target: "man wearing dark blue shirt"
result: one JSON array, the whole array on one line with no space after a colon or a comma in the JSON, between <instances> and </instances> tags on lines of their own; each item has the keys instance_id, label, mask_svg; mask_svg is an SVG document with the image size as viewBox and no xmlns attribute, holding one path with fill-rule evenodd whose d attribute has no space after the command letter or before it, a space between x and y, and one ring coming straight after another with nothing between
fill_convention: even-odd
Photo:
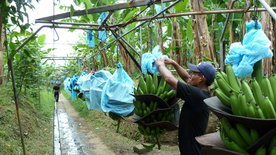
<instances>
[{"instance_id":1,"label":"man wearing dark blue shirt","mask_svg":"<svg viewBox=\"0 0 276 155\"><path fill-rule=\"evenodd\" d=\"M56 83L54 87L53 87L55 100L57 103L59 99L59 94L60 88L57 83Z\"/></svg>"},{"instance_id":2,"label":"man wearing dark blue shirt","mask_svg":"<svg viewBox=\"0 0 276 155\"><path fill-rule=\"evenodd\" d=\"M179 147L181 155L199 155L204 154L199 143L196 141L195 137L199 136L204 134L207 127L209 115L209 110L207 106L203 101L206 98L210 97L209 88L208 88L213 82L215 78L215 74L216 70L211 64L207 62L203 62L197 65L189 64L188 67L192 72L190 74L172 59L164 58L166 59L155 59L155 62L159 68L161 75L165 78L166 82L170 84L177 92L177 96L185 101L181 111L179 123L179 129L178 133ZM165 64L171 64L175 69L179 75L187 84L178 81L166 67Z\"/></svg>"}]
</instances>

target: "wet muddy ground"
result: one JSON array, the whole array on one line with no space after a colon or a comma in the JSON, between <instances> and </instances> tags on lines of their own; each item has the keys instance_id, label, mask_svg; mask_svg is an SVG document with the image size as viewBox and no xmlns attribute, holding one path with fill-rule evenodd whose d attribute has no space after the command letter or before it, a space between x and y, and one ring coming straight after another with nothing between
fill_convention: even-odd
<instances>
[{"instance_id":1,"label":"wet muddy ground","mask_svg":"<svg viewBox=\"0 0 276 155\"><path fill-rule=\"evenodd\" d=\"M56 102L54 133L54 144L55 148L53 153L57 155L63 154L70 155L82 155L109 154L113 154L101 141L96 135L85 129L83 122L79 116L77 112L71 105L67 99L66 100L61 93L59 102Z\"/></svg>"}]
</instances>

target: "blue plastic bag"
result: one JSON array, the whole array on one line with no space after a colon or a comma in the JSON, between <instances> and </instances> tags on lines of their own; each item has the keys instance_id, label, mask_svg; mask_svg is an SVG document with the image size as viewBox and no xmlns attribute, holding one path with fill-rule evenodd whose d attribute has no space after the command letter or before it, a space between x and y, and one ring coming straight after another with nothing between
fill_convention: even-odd
<instances>
[{"instance_id":1,"label":"blue plastic bag","mask_svg":"<svg viewBox=\"0 0 276 155\"><path fill-rule=\"evenodd\" d=\"M168 58L168 56L164 55L160 52L160 46L158 45L156 46L155 46L152 52L153 53L144 53L142 56L142 61L141 66L142 72L143 74L147 74L147 72L150 72L152 74L156 73L159 74L159 69L154 60L154 58Z\"/></svg>"},{"instance_id":2,"label":"blue plastic bag","mask_svg":"<svg viewBox=\"0 0 276 155\"><path fill-rule=\"evenodd\" d=\"M90 94L90 107L91 109L100 111L102 110L101 105L102 95L103 89L107 82L110 77L111 79L112 74L109 71L101 70L91 75L91 79Z\"/></svg>"},{"instance_id":3,"label":"blue plastic bag","mask_svg":"<svg viewBox=\"0 0 276 155\"><path fill-rule=\"evenodd\" d=\"M247 32L244 37L243 40L243 44L239 43L235 43L231 44L230 49L229 55L227 56L225 60L225 64L226 64L230 63L233 68L235 75L235 76L244 78L245 77L251 76L253 72L253 68L255 63L260 60L265 58L272 57L273 55L272 51L270 49L271 42L267 37L263 31L260 23L258 21L257 24L257 29L255 29L255 21L251 21L250 23L246 22L246 26Z\"/></svg>"},{"instance_id":4,"label":"blue plastic bag","mask_svg":"<svg viewBox=\"0 0 276 155\"><path fill-rule=\"evenodd\" d=\"M101 106L103 111L106 112L112 112L117 114L121 116L126 116L131 113L134 109L133 101L135 98L129 94L133 94L134 88L134 83L132 80L124 70L121 64L119 64L121 63L117 64L117 69L112 76L108 81L103 90L102 97Z\"/></svg>"},{"instance_id":5,"label":"blue plastic bag","mask_svg":"<svg viewBox=\"0 0 276 155\"><path fill-rule=\"evenodd\" d=\"M154 7L156 11L157 14L161 12L163 10L161 5L159 5L155 4ZM160 21L164 19L158 19ZM164 11L163 14L166 14Z\"/></svg>"},{"instance_id":6,"label":"blue plastic bag","mask_svg":"<svg viewBox=\"0 0 276 155\"><path fill-rule=\"evenodd\" d=\"M87 36L86 40L87 38L88 47L95 47L95 41L94 34L92 30L88 30L87 32Z\"/></svg>"},{"instance_id":7,"label":"blue plastic bag","mask_svg":"<svg viewBox=\"0 0 276 155\"><path fill-rule=\"evenodd\" d=\"M107 38L107 32L105 31L99 31L99 36L98 37L100 42L106 42ZM102 24L102 22L105 18L106 16L106 12L102 12L100 16L97 21L99 23L97 24Z\"/></svg>"},{"instance_id":8,"label":"blue plastic bag","mask_svg":"<svg viewBox=\"0 0 276 155\"><path fill-rule=\"evenodd\" d=\"M70 78L68 77L64 80L63 85L64 85L64 89L65 89L67 93L71 93L69 90L70 82Z\"/></svg>"},{"instance_id":9,"label":"blue plastic bag","mask_svg":"<svg viewBox=\"0 0 276 155\"><path fill-rule=\"evenodd\" d=\"M90 92L91 82L91 78L92 74L91 73L87 75L85 75L83 76L83 80L81 85L80 86L80 92L83 93L83 98L84 96L87 106L88 110L92 110L92 106L90 98Z\"/></svg>"},{"instance_id":10,"label":"blue plastic bag","mask_svg":"<svg viewBox=\"0 0 276 155\"><path fill-rule=\"evenodd\" d=\"M71 101L73 101L77 94L74 90L75 85L76 86L79 76L76 74L71 78L70 82L71 94Z\"/></svg>"}]
</instances>

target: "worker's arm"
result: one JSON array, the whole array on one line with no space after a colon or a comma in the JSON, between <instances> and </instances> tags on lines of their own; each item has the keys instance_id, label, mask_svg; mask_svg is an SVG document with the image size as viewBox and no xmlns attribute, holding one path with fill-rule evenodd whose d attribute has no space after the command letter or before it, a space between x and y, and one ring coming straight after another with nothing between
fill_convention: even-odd
<instances>
[{"instance_id":1,"label":"worker's arm","mask_svg":"<svg viewBox=\"0 0 276 155\"><path fill-rule=\"evenodd\" d=\"M154 60L159 68L159 72L160 72L162 76L168 84L169 84L175 89L177 89L177 83L178 81L173 75L166 67L163 59L154 59Z\"/></svg>"},{"instance_id":2,"label":"worker's arm","mask_svg":"<svg viewBox=\"0 0 276 155\"><path fill-rule=\"evenodd\" d=\"M190 76L187 71L178 64L178 63L171 59L167 58L165 58L164 61L165 64L171 64L175 69L180 77L186 82L188 82L188 81L190 77Z\"/></svg>"}]
</instances>

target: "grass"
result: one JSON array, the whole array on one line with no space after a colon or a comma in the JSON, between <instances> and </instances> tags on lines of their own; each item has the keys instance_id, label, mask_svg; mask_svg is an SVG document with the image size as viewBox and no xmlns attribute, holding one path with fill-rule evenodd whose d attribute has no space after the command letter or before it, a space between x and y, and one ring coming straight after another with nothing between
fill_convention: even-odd
<instances>
[{"instance_id":1,"label":"grass","mask_svg":"<svg viewBox=\"0 0 276 155\"><path fill-rule=\"evenodd\" d=\"M38 104L38 100L28 96L19 96L19 105L23 134L24 132L24 140L26 152L30 154L53 154L53 123L52 118L54 102L54 98L48 96L53 93L42 90L41 93L41 110ZM16 112L12 89L8 87L8 88L1 87L0 92L0 149L1 154L23 154L19 128Z\"/></svg>"}]
</instances>

